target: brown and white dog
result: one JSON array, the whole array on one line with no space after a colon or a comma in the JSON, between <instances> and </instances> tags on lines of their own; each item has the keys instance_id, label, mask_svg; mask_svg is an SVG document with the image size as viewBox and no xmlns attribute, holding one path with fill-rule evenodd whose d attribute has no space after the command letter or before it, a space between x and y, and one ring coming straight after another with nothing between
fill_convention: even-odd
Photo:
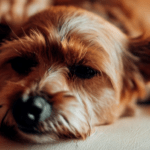
<instances>
[{"instance_id":1,"label":"brown and white dog","mask_svg":"<svg viewBox=\"0 0 150 150\"><path fill-rule=\"evenodd\" d=\"M4 41L1 45L0 50L0 116L1 124L0 128L3 133L11 137L25 141L41 143L53 141L54 140L75 138L78 139L84 139L91 134L96 126L112 123L121 116L134 114L134 104L137 99L145 97L146 86L150 78L150 59L150 46L148 38L145 40L137 38L131 39L117 27L107 21L98 15L83 9L70 6L53 6L29 18L27 22L11 33L9 39Z\"/></svg>"}]
</instances>

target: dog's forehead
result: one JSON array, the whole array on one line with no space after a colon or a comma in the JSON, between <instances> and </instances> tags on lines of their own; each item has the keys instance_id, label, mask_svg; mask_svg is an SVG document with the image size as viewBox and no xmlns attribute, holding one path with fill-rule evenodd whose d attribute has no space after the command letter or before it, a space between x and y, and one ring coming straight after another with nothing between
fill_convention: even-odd
<instances>
[{"instance_id":1,"label":"dog's forehead","mask_svg":"<svg viewBox=\"0 0 150 150\"><path fill-rule=\"evenodd\" d=\"M65 62L70 65L77 63L85 63L88 65L95 64L95 66L103 64L110 58L117 57L117 53L121 53L121 49L122 45L124 46L122 41L126 41L123 34L116 28L114 27L106 21L99 17L85 11L71 7L56 7L47 10L36 15L32 17L29 21L22 29L24 36L17 41L13 41L14 47L16 53L29 54L36 54L33 56L44 59L46 62L52 61L50 62L58 61Z\"/></svg>"},{"instance_id":2,"label":"dog's forehead","mask_svg":"<svg viewBox=\"0 0 150 150\"><path fill-rule=\"evenodd\" d=\"M113 49L112 47L117 43L112 43L118 39L116 39L118 32L118 30L110 25L105 21L101 18L94 15L83 11L79 9L80 10L73 9L73 11L71 6L71 8L61 9L57 10L57 8L48 10L32 18L33 26L37 28L42 32L45 37L47 46L51 47L49 48L51 53L53 49L54 54L58 53L57 54L56 56L67 53L73 57L74 55L76 58L83 58L87 52L90 52L93 56L93 54L97 55L97 53L101 53L102 56L105 52L109 53L104 46L107 47L111 48L112 51ZM115 30L117 32L114 34ZM39 38L41 38L40 35ZM119 42L120 38L118 41ZM115 53L115 48L114 51Z\"/></svg>"}]
</instances>

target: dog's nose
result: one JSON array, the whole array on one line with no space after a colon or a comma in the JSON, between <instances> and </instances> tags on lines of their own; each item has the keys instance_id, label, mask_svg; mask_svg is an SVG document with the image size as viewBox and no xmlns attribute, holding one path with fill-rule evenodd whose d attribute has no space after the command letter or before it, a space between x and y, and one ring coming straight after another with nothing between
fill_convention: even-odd
<instances>
[{"instance_id":1,"label":"dog's nose","mask_svg":"<svg viewBox=\"0 0 150 150\"><path fill-rule=\"evenodd\" d=\"M33 97L29 97L25 99L21 98L16 101L13 106L13 114L14 118L17 123L19 128L26 132L34 132L35 128L41 120L42 121L43 121L49 117L50 117L51 113L51 106L44 98L37 96Z\"/></svg>"}]
</instances>

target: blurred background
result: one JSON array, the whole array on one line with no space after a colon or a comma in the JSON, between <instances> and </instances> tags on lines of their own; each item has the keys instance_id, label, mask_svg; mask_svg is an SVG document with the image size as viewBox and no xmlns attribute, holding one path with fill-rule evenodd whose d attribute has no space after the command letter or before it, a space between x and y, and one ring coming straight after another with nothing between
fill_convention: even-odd
<instances>
[{"instance_id":1,"label":"blurred background","mask_svg":"<svg viewBox=\"0 0 150 150\"><path fill-rule=\"evenodd\" d=\"M75 5L96 13L101 16L110 21L120 28L127 34L132 37L136 37L141 35L142 34L146 35L145 36L145 37L149 36L150 32L150 0L0 0L0 36L3 37L6 31L6 35L9 29L5 26L9 26L13 29L18 26L24 22L31 16L47 8L48 7L55 5Z\"/></svg>"}]
</instances>

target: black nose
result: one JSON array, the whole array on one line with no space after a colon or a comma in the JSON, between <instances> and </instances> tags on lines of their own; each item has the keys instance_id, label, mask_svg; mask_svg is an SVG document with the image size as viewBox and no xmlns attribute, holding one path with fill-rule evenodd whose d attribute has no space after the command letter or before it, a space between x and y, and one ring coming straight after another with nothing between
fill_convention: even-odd
<instances>
[{"instance_id":1,"label":"black nose","mask_svg":"<svg viewBox=\"0 0 150 150\"><path fill-rule=\"evenodd\" d=\"M38 123L41 121L43 121L49 117L50 117L51 111L51 106L44 98L37 96L33 97L29 97L25 99L21 98L16 101L13 106L13 110L12 110L14 118L18 125L18 126L22 131L27 132L32 132L32 133L36 132L35 127L37 127Z\"/></svg>"}]
</instances>

